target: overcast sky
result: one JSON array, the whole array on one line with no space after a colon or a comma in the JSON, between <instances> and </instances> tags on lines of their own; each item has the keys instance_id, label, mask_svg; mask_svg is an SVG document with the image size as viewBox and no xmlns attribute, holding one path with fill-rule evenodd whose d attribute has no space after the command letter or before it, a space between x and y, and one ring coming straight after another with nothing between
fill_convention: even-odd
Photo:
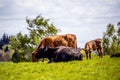
<instances>
[{"instance_id":1,"label":"overcast sky","mask_svg":"<svg viewBox=\"0 0 120 80\"><path fill-rule=\"evenodd\" d=\"M120 0L0 0L0 37L2 36L4 32L10 35L14 35L18 33L18 32L22 32L24 34L28 34L27 26L28 26L25 19L27 15L29 18L33 18L39 15L40 13L43 17L51 19L50 20L50 23L52 23L59 29L61 29L61 32L58 34L64 34L69 33L76 34L79 48L80 47L84 47L84 44L88 41L97 38L102 38L103 34L103 32L105 32L107 24L111 23L115 25L116 29L118 27L117 24L120 20Z\"/></svg>"}]
</instances>

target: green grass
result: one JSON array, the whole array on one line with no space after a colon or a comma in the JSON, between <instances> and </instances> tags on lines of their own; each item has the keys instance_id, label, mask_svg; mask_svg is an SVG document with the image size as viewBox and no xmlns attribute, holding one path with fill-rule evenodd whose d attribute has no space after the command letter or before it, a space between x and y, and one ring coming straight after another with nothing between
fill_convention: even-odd
<instances>
[{"instance_id":1,"label":"green grass","mask_svg":"<svg viewBox=\"0 0 120 80\"><path fill-rule=\"evenodd\" d=\"M120 80L120 58L109 58L109 56L104 56L104 58L98 58L98 56L92 56L92 59L90 60L86 60L85 57L83 61L72 61L68 62L52 63L48 64L47 61L43 62L34 63L30 62L22 62L18 63L6 62L0 62L0 80Z\"/></svg>"}]
</instances>

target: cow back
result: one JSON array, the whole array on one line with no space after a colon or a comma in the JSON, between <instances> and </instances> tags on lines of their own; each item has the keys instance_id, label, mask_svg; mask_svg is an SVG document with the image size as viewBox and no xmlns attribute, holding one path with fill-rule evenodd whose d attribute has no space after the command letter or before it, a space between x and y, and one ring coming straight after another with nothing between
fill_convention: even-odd
<instances>
[{"instance_id":1,"label":"cow back","mask_svg":"<svg viewBox=\"0 0 120 80\"><path fill-rule=\"evenodd\" d=\"M62 36L68 43L68 47L70 47L77 48L77 44L76 35L72 34L67 34Z\"/></svg>"}]
</instances>

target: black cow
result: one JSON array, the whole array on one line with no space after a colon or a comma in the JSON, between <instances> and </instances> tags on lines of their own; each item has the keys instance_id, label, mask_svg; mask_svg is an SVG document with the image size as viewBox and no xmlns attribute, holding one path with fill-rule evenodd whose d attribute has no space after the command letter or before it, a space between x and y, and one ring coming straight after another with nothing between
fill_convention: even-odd
<instances>
[{"instance_id":1,"label":"black cow","mask_svg":"<svg viewBox=\"0 0 120 80\"><path fill-rule=\"evenodd\" d=\"M46 47L40 48L40 50L36 53L35 57L36 59L43 58L48 58L49 60L49 62L47 63L54 62L62 62L60 61L65 62L73 60L82 60L83 56L80 52L80 50L79 49L75 49L71 47L65 47L61 46L59 47L54 48Z\"/></svg>"},{"instance_id":2,"label":"black cow","mask_svg":"<svg viewBox=\"0 0 120 80\"><path fill-rule=\"evenodd\" d=\"M120 57L120 53L119 52L115 54L113 54L110 56L111 58L114 57Z\"/></svg>"}]
</instances>

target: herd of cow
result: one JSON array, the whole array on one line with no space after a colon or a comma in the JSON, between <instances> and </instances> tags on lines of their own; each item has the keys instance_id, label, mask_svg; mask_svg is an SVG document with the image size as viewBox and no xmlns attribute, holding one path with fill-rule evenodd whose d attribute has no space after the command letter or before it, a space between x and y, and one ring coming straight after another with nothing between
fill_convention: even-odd
<instances>
[{"instance_id":1,"label":"herd of cow","mask_svg":"<svg viewBox=\"0 0 120 80\"><path fill-rule=\"evenodd\" d=\"M43 62L44 60L44 58L48 58L49 59L49 63L52 62L59 62L63 61L64 62L74 60L82 60L83 58L83 54L79 51L82 49L78 48L77 47L77 42L76 35L72 34L66 34L64 35L60 35L45 37L47 38L42 39L39 45L35 51L33 52L32 53L32 61L34 62L38 62L38 61L41 57ZM86 43L84 48L83 48L85 51L86 55L86 59L91 59L91 54L93 50L97 50L98 53L101 58L103 57L102 43L102 39L98 38L93 40L92 40Z\"/></svg>"}]
</instances>

